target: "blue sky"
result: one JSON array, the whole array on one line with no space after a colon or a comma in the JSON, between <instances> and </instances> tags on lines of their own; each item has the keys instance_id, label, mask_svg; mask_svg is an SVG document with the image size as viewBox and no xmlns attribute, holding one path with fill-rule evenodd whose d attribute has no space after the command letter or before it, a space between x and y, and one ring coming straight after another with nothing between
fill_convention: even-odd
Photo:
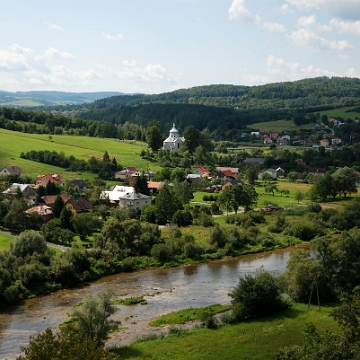
<instances>
[{"instance_id":1,"label":"blue sky","mask_svg":"<svg viewBox=\"0 0 360 360\"><path fill-rule=\"evenodd\" d=\"M360 0L101 0L63 0L59 1L39 0L13 0L0 2L0 90L15 91L42 90L73 91L109 91L158 93L196 86L214 84L254 85L322 76L339 76L360 77Z\"/></svg>"}]
</instances>

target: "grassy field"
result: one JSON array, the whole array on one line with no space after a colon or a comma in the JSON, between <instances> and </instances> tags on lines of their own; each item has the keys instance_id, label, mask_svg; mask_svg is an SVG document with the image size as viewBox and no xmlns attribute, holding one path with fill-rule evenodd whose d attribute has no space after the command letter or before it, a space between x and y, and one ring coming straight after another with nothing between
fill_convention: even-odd
<instances>
[{"instance_id":1,"label":"grassy field","mask_svg":"<svg viewBox=\"0 0 360 360\"><path fill-rule=\"evenodd\" d=\"M327 118L333 117L338 119L351 118L360 118L360 112L352 111L355 107L344 107L346 108L327 110L319 112L322 117L322 115L326 115L329 117ZM349 111L350 109L350 112L346 112Z\"/></svg>"},{"instance_id":2,"label":"grassy field","mask_svg":"<svg viewBox=\"0 0 360 360\"><path fill-rule=\"evenodd\" d=\"M15 237L1 233L0 234L0 250L6 249L10 247L10 242L15 239L13 238Z\"/></svg>"},{"instance_id":3,"label":"grassy field","mask_svg":"<svg viewBox=\"0 0 360 360\"><path fill-rule=\"evenodd\" d=\"M19 166L24 172L26 176L36 177L38 174L49 173L61 173L66 179L80 178L94 178L92 174L84 174L66 172L61 168L31 161L19 158L21 151L25 153L32 150L47 150L59 152L63 152L67 156L73 155L76 158L87 160L92 156L101 159L106 149L111 157L116 157L118 164L125 166L134 166L140 170L151 170L156 171L160 169L158 163L152 163L147 160L140 157L141 150L146 149L146 144L138 142L134 144L129 142L121 142L114 139L108 139L79 136L53 135L50 140L49 135L33 134L28 134L0 129L0 140L2 145L0 151L0 168L13 165Z\"/></svg>"},{"instance_id":4,"label":"grassy field","mask_svg":"<svg viewBox=\"0 0 360 360\"><path fill-rule=\"evenodd\" d=\"M247 127L259 129L259 131L264 132L277 131L289 131L298 129L298 128L292 120L279 120L275 121L265 122L250 125Z\"/></svg>"},{"instance_id":5,"label":"grassy field","mask_svg":"<svg viewBox=\"0 0 360 360\"><path fill-rule=\"evenodd\" d=\"M333 307L322 307L320 313L315 306L307 310L307 305L295 304L292 308L276 316L272 316L257 320L233 325L226 325L214 330L202 328L196 328L183 335L174 334L167 337L145 342L139 342L130 346L119 348L116 352L121 355L121 359L157 359L190 360L212 360L225 359L229 360L272 359L274 352L286 346L300 345L303 341L306 324L311 322L321 331L328 329L334 331L338 331L338 326L329 315Z\"/></svg>"}]
</instances>

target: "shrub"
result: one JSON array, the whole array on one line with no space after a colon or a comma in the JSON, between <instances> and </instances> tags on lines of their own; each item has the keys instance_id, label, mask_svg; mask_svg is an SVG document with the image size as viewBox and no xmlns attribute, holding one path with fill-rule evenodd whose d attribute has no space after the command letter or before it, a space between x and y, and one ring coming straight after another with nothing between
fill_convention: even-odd
<instances>
[{"instance_id":1,"label":"shrub","mask_svg":"<svg viewBox=\"0 0 360 360\"><path fill-rule=\"evenodd\" d=\"M152 247L151 252L151 256L155 258L158 262L163 263L170 261L171 261L172 257L172 251L169 245L167 244L156 244Z\"/></svg>"},{"instance_id":2,"label":"shrub","mask_svg":"<svg viewBox=\"0 0 360 360\"><path fill-rule=\"evenodd\" d=\"M309 212L313 212L318 213L322 211L322 208L320 204L316 203L312 203L307 206L309 207L307 207Z\"/></svg>"},{"instance_id":3,"label":"shrub","mask_svg":"<svg viewBox=\"0 0 360 360\"><path fill-rule=\"evenodd\" d=\"M284 300L281 294L278 278L261 268L257 270L254 275L247 275L243 278L240 278L239 283L229 295L232 299L233 310L232 311L237 321L243 321L247 319L273 314L289 307L289 303Z\"/></svg>"},{"instance_id":4,"label":"shrub","mask_svg":"<svg viewBox=\"0 0 360 360\"><path fill-rule=\"evenodd\" d=\"M320 233L314 224L313 224L309 222L296 222L298 223L293 223L290 227L289 231L289 235L291 235L305 241L309 241L313 239L315 236L320 235Z\"/></svg>"}]
</instances>

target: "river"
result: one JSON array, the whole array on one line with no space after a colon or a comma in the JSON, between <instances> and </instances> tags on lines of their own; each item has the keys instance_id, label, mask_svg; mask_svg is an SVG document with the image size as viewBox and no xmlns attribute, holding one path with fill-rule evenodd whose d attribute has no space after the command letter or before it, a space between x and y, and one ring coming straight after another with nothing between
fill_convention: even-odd
<instances>
[{"instance_id":1,"label":"river","mask_svg":"<svg viewBox=\"0 0 360 360\"><path fill-rule=\"evenodd\" d=\"M119 310L113 316L115 320L120 320L122 329L113 335L108 345L117 345L129 343L142 334L161 331L165 329L153 329L148 326L149 321L168 312L190 307L201 307L217 303L222 304L229 304L231 299L228 294L238 283L239 277L252 273L262 266L267 270L282 273L285 269L289 254L293 248L277 250L269 254L261 254L244 256L213 261L207 263L167 269L154 269L144 270L132 273L122 273L105 277L98 281L76 289L70 289L59 291L43 297L28 300L8 312L0 313L0 359L13 359L21 353L20 346L27 346L30 336L34 336L48 327L57 328L59 324L66 320L74 305L90 294L94 296L103 289L110 288L119 296L134 297L146 295L147 305L119 306Z\"/></svg>"}]
</instances>

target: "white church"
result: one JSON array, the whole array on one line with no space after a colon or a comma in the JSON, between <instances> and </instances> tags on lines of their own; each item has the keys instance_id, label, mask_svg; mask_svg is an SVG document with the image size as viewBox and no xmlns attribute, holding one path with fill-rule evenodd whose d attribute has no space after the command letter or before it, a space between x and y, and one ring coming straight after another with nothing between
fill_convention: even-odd
<instances>
[{"instance_id":1,"label":"white church","mask_svg":"<svg viewBox=\"0 0 360 360\"><path fill-rule=\"evenodd\" d=\"M164 150L168 150L173 152L177 152L181 150L185 142L185 138L179 136L179 132L176 128L174 123L173 126L169 133L169 137L163 141L163 148Z\"/></svg>"}]
</instances>

